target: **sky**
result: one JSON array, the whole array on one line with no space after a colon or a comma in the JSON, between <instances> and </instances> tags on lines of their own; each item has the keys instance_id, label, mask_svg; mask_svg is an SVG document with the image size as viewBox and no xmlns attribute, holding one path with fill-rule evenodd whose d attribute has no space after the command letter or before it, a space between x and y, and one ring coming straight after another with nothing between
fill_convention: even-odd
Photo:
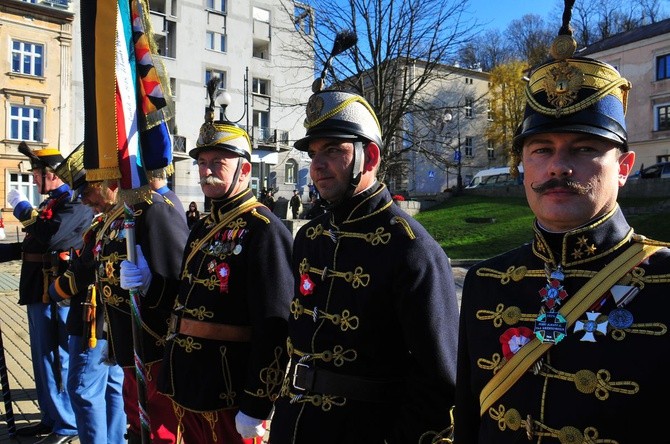
<instances>
[{"instance_id":1,"label":"sky","mask_svg":"<svg viewBox=\"0 0 670 444\"><path fill-rule=\"evenodd\" d=\"M563 11L564 0L468 0L469 5L468 9L476 20L484 25L484 29L491 29L498 28L501 32L505 30L512 20L520 19L523 15L530 14L535 14L540 16L546 21L550 20L554 11L558 10ZM556 6L560 4L560 9ZM560 27L560 22L556 25Z\"/></svg>"}]
</instances>

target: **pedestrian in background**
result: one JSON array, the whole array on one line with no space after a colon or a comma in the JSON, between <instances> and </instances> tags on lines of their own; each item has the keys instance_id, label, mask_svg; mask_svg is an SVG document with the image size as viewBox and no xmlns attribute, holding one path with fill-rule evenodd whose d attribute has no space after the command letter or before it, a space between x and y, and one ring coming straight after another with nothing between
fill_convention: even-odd
<instances>
[{"instance_id":1,"label":"pedestrian in background","mask_svg":"<svg viewBox=\"0 0 670 444\"><path fill-rule=\"evenodd\" d=\"M8 193L7 202L14 208L13 213L21 223L26 234L23 243L0 244L0 261L22 259L19 295L19 304L27 306L32 361L39 407L41 414L39 423L17 429L17 436L29 436L48 435L39 442L43 444L59 444L69 442L76 438L77 432L75 417L65 385L68 377L69 360L66 321L70 307L51 302L48 292L49 284L67 269L72 252L79 251L83 243L82 234L90 224L93 214L91 209L81 204L75 193L54 171L64 159L56 148L48 148L32 151L23 141L18 150L30 159L33 177L40 193L48 196L36 210L21 191L13 189Z\"/></svg>"},{"instance_id":2,"label":"pedestrian in background","mask_svg":"<svg viewBox=\"0 0 670 444\"><path fill-rule=\"evenodd\" d=\"M533 69L526 87L527 101L524 118L513 140L512 167L523 164L525 194L535 216L533 241L470 268L465 279L461 307L455 426L455 443L502 443L532 442L553 443L639 443L667 441L667 416L664 409L652 408L660 393L670 393L667 369L670 365L670 303L666 302L670 286L670 251L665 244L634 233L617 203L617 195L632 170L636 154L628 149L625 115L630 84L614 67L597 60L573 56L576 45L569 28L572 2L567 1L560 34L552 46L552 60Z\"/></svg>"},{"instance_id":3,"label":"pedestrian in background","mask_svg":"<svg viewBox=\"0 0 670 444\"><path fill-rule=\"evenodd\" d=\"M49 295L54 302L61 304L65 301L71 306L67 319L67 329L69 336L69 366L67 388L76 420L79 442L83 444L125 444L127 421L123 400L123 369L108 358L108 343L105 330L105 320L102 293L95 285L96 271L94 257L95 240L97 232L103 225L104 213L115 205L116 190L105 186L100 182L86 183L86 171L83 166L83 144L67 157L57 168L56 173L66 179L72 189L83 189L80 200L97 212L84 236L84 244L79 255L72 259L66 272L50 284Z\"/></svg>"},{"instance_id":4,"label":"pedestrian in background","mask_svg":"<svg viewBox=\"0 0 670 444\"><path fill-rule=\"evenodd\" d=\"M306 136L295 143L295 149L307 152L311 159L310 174L321 196L330 206L329 212L310 221L299 230L295 238L292 261L295 283L293 300L290 305L288 348L291 360L275 410L269 439L272 444L318 442L322 444L339 443L430 443L448 434L456 373L458 302L452 272L447 255L423 227L392 202L390 192L376 177L383 147L380 127L375 114L363 96L332 90L320 91L318 87L307 104Z\"/></svg>"},{"instance_id":5,"label":"pedestrian in background","mask_svg":"<svg viewBox=\"0 0 670 444\"><path fill-rule=\"evenodd\" d=\"M186 213L186 219L188 228L191 229L195 223L199 220L200 220L200 213L198 210L196 202L192 201L189 205L188 211Z\"/></svg>"},{"instance_id":6,"label":"pedestrian in background","mask_svg":"<svg viewBox=\"0 0 670 444\"><path fill-rule=\"evenodd\" d=\"M291 209L292 213L292 219L298 219L299 217L300 210L302 206L302 204L300 196L298 190L294 190L293 195L290 200L289 205Z\"/></svg>"}]
</instances>

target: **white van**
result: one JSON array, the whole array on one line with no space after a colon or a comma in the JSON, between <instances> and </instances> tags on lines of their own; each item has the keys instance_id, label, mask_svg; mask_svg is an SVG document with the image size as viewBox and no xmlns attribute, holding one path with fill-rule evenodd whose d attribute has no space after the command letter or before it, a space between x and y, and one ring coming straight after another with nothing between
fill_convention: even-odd
<instances>
[{"instance_id":1,"label":"white van","mask_svg":"<svg viewBox=\"0 0 670 444\"><path fill-rule=\"evenodd\" d=\"M485 169L476 173L470 182L466 187L466 189L478 188L479 187L504 186L522 184L523 176L523 167L520 163L519 168L519 176L516 178L512 178L509 167L501 167Z\"/></svg>"}]
</instances>

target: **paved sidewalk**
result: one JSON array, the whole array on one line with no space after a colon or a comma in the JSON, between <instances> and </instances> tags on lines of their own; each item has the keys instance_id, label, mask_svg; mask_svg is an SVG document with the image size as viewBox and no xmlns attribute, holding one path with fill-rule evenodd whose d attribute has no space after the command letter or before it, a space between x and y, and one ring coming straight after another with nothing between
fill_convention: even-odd
<instances>
[{"instance_id":1,"label":"paved sidewalk","mask_svg":"<svg viewBox=\"0 0 670 444\"><path fill-rule=\"evenodd\" d=\"M25 307L18 305L18 289L21 261L13 261L0 264L0 325L2 332L5 359L15 424L17 428L26 425L40 422L40 415L38 407L30 353L30 345L27 320ZM4 401L0 407L2 414L0 421L0 443L35 443L42 437L17 437L10 440L6 419L6 410Z\"/></svg>"}]
</instances>

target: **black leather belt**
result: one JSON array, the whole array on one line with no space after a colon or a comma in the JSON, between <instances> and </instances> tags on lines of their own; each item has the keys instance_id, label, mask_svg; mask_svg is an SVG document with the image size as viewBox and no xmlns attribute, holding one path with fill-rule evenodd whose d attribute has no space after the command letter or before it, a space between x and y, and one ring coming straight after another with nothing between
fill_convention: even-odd
<instances>
[{"instance_id":1,"label":"black leather belt","mask_svg":"<svg viewBox=\"0 0 670 444\"><path fill-rule=\"evenodd\" d=\"M331 371L310 366L303 363L295 363L290 374L293 388L301 392L305 391L328 395L341 396L355 400L370 402L386 402L398 396L401 379L373 379L336 373Z\"/></svg>"}]
</instances>

